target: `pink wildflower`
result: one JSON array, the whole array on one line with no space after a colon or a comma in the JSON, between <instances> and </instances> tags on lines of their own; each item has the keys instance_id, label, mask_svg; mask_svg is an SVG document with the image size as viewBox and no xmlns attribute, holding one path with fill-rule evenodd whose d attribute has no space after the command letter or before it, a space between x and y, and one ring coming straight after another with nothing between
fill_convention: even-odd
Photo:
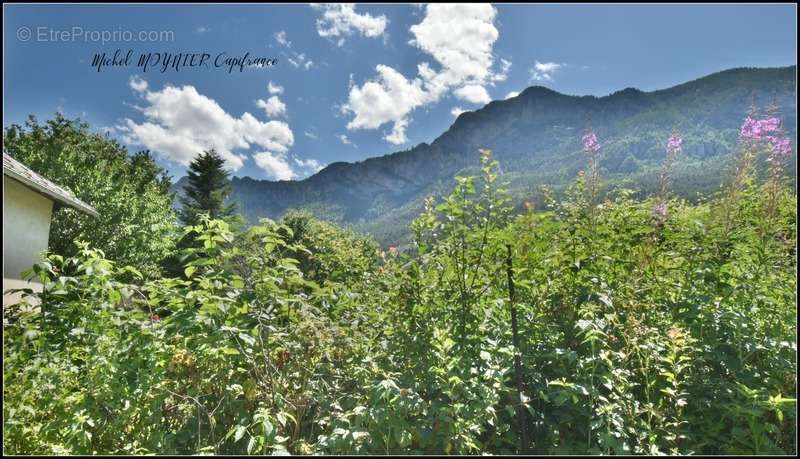
<instances>
[{"instance_id":1,"label":"pink wildflower","mask_svg":"<svg viewBox=\"0 0 800 459\"><path fill-rule=\"evenodd\" d=\"M767 139L772 149L772 151L769 157L770 161L787 159L792 154L792 147L790 139L782 135L777 136L768 136Z\"/></svg>"},{"instance_id":2,"label":"pink wildflower","mask_svg":"<svg viewBox=\"0 0 800 459\"><path fill-rule=\"evenodd\" d=\"M585 153L589 158L589 176L587 182L588 201L591 212L591 218L594 219L594 208L598 190L599 174L599 152L601 147L596 136L591 129L587 129L582 138Z\"/></svg>"},{"instance_id":3,"label":"pink wildflower","mask_svg":"<svg viewBox=\"0 0 800 459\"><path fill-rule=\"evenodd\" d=\"M152 314L150 317L151 321L160 321L161 319L159 315L157 314Z\"/></svg>"},{"instance_id":4,"label":"pink wildflower","mask_svg":"<svg viewBox=\"0 0 800 459\"><path fill-rule=\"evenodd\" d=\"M771 117L759 120L754 118L749 114L745 119L740 131L740 138L744 140L761 141L765 134L778 132L781 128L781 121L776 117Z\"/></svg>"},{"instance_id":5,"label":"pink wildflower","mask_svg":"<svg viewBox=\"0 0 800 459\"><path fill-rule=\"evenodd\" d=\"M593 132L589 131L582 138L585 153L589 155L594 155L599 151L601 147L596 136Z\"/></svg>"},{"instance_id":6,"label":"pink wildflower","mask_svg":"<svg viewBox=\"0 0 800 459\"><path fill-rule=\"evenodd\" d=\"M748 115L745 120L740 130L740 138L744 140L751 140L756 141L760 140L761 136L761 123L757 120Z\"/></svg>"},{"instance_id":7,"label":"pink wildflower","mask_svg":"<svg viewBox=\"0 0 800 459\"><path fill-rule=\"evenodd\" d=\"M780 120L776 117L770 117L770 118L759 120L759 126L761 134L766 133L776 132L780 129L781 125Z\"/></svg>"},{"instance_id":8,"label":"pink wildflower","mask_svg":"<svg viewBox=\"0 0 800 459\"><path fill-rule=\"evenodd\" d=\"M666 146L667 153L662 168L660 178L660 188L659 197L662 198L666 195L670 178L671 170L676 157L681 153L683 140L677 131L673 131L667 142L667 148Z\"/></svg>"},{"instance_id":9,"label":"pink wildflower","mask_svg":"<svg viewBox=\"0 0 800 459\"><path fill-rule=\"evenodd\" d=\"M658 202L652 207L651 214L651 218L659 225L663 224L667 220L668 214L668 205L664 202Z\"/></svg>"},{"instance_id":10,"label":"pink wildflower","mask_svg":"<svg viewBox=\"0 0 800 459\"><path fill-rule=\"evenodd\" d=\"M677 133L673 133L668 140L667 146L667 150L676 153L682 152L682 144L683 140Z\"/></svg>"}]
</instances>

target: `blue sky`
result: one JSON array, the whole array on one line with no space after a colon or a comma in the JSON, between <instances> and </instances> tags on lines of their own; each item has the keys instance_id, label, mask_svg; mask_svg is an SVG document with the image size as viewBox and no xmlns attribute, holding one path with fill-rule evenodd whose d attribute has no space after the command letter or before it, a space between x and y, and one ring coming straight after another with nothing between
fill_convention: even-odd
<instances>
[{"instance_id":1,"label":"blue sky","mask_svg":"<svg viewBox=\"0 0 800 459\"><path fill-rule=\"evenodd\" d=\"M57 111L88 121L94 130L103 131L127 144L132 152L148 147L172 176L180 177L194 152L211 147L221 151L234 175L266 179L300 179L335 161L355 161L411 148L421 142L430 142L450 126L460 111L478 109L490 100L503 99L532 85L544 85L562 93L604 95L623 88L660 89L735 66L770 67L796 64L796 7L792 5L426 5L140 5L4 5L4 126L23 122L30 113L44 121ZM163 71L135 66L140 54L165 53L208 53L207 67L185 67ZM227 57L249 56L277 59L277 65L231 72L213 62L222 53ZM116 49L134 54L128 66L92 68L95 53L113 54ZM139 39L139 32L155 32Z\"/></svg>"}]
</instances>

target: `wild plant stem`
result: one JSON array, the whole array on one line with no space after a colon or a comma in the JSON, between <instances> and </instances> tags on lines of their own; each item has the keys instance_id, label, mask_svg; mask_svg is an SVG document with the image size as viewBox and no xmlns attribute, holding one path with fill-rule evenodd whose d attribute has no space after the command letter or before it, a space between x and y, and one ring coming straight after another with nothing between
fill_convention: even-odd
<instances>
[{"instance_id":1,"label":"wild plant stem","mask_svg":"<svg viewBox=\"0 0 800 459\"><path fill-rule=\"evenodd\" d=\"M508 291L511 316L512 334L512 341L514 348L514 362L515 380L517 389L518 401L516 405L516 412L520 433L520 450L522 454L528 454L529 442L527 430L527 423L524 409L522 405L524 392L523 387L523 371L521 359L521 351L519 341L518 331L517 312L515 302L515 287L513 275L513 270L512 251L511 246L506 244L507 253L506 262Z\"/></svg>"}]
</instances>

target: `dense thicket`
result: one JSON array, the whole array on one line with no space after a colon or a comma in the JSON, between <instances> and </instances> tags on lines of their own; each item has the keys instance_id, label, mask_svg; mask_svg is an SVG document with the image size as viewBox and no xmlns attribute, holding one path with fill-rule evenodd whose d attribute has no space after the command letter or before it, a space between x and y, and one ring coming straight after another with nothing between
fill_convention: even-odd
<instances>
[{"instance_id":1,"label":"dense thicket","mask_svg":"<svg viewBox=\"0 0 800 459\"><path fill-rule=\"evenodd\" d=\"M295 211L279 222L266 221L235 235L224 221L205 219L187 229L199 244L186 250L183 276L142 281L136 269L106 260L101 252L82 244L75 258L53 256L33 269L46 286L41 308L18 308L6 313L4 341L4 451L10 453L494 453L767 454L796 452L796 196L785 183L782 136L765 141L744 136L727 180L714 199L692 205L669 195L670 160L662 168L659 193L639 201L626 189L601 197L597 138L584 136L589 165L560 202L545 198L514 213L496 164L484 150L480 176L458 178L453 192L442 202L429 201L412 226L414 249L401 253L393 246L382 252L370 240ZM679 163L680 138L672 136L667 152ZM765 178L756 180L759 157L770 159Z\"/></svg>"},{"instance_id":2,"label":"dense thicket","mask_svg":"<svg viewBox=\"0 0 800 459\"><path fill-rule=\"evenodd\" d=\"M4 131L3 151L33 170L73 193L80 199L90 204L101 214L96 218L70 208L62 208L53 213L49 237L49 250L64 256L76 256L75 240L89 241L94 248L103 250L106 256L120 263L135 266L149 277L159 276L162 260L174 250L178 229L172 203L170 179L162 168L158 166L146 150L129 156L127 148L110 138L90 131L87 123L68 119L59 114L42 124L31 116L24 126L12 125Z\"/></svg>"}]
</instances>

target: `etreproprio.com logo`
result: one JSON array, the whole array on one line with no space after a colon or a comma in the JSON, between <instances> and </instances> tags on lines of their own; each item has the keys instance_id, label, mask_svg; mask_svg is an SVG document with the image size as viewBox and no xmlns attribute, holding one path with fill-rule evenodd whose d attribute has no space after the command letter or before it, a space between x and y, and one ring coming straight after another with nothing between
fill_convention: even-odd
<instances>
[{"instance_id":1,"label":"etreproprio.com logo","mask_svg":"<svg viewBox=\"0 0 800 459\"><path fill-rule=\"evenodd\" d=\"M16 36L19 41L26 42L59 43L97 43L102 44L120 42L126 43L135 42L174 42L174 31L168 30L131 30L119 28L115 29L88 29L78 26L62 29L43 26L37 26L32 28L23 26L17 29Z\"/></svg>"}]
</instances>

